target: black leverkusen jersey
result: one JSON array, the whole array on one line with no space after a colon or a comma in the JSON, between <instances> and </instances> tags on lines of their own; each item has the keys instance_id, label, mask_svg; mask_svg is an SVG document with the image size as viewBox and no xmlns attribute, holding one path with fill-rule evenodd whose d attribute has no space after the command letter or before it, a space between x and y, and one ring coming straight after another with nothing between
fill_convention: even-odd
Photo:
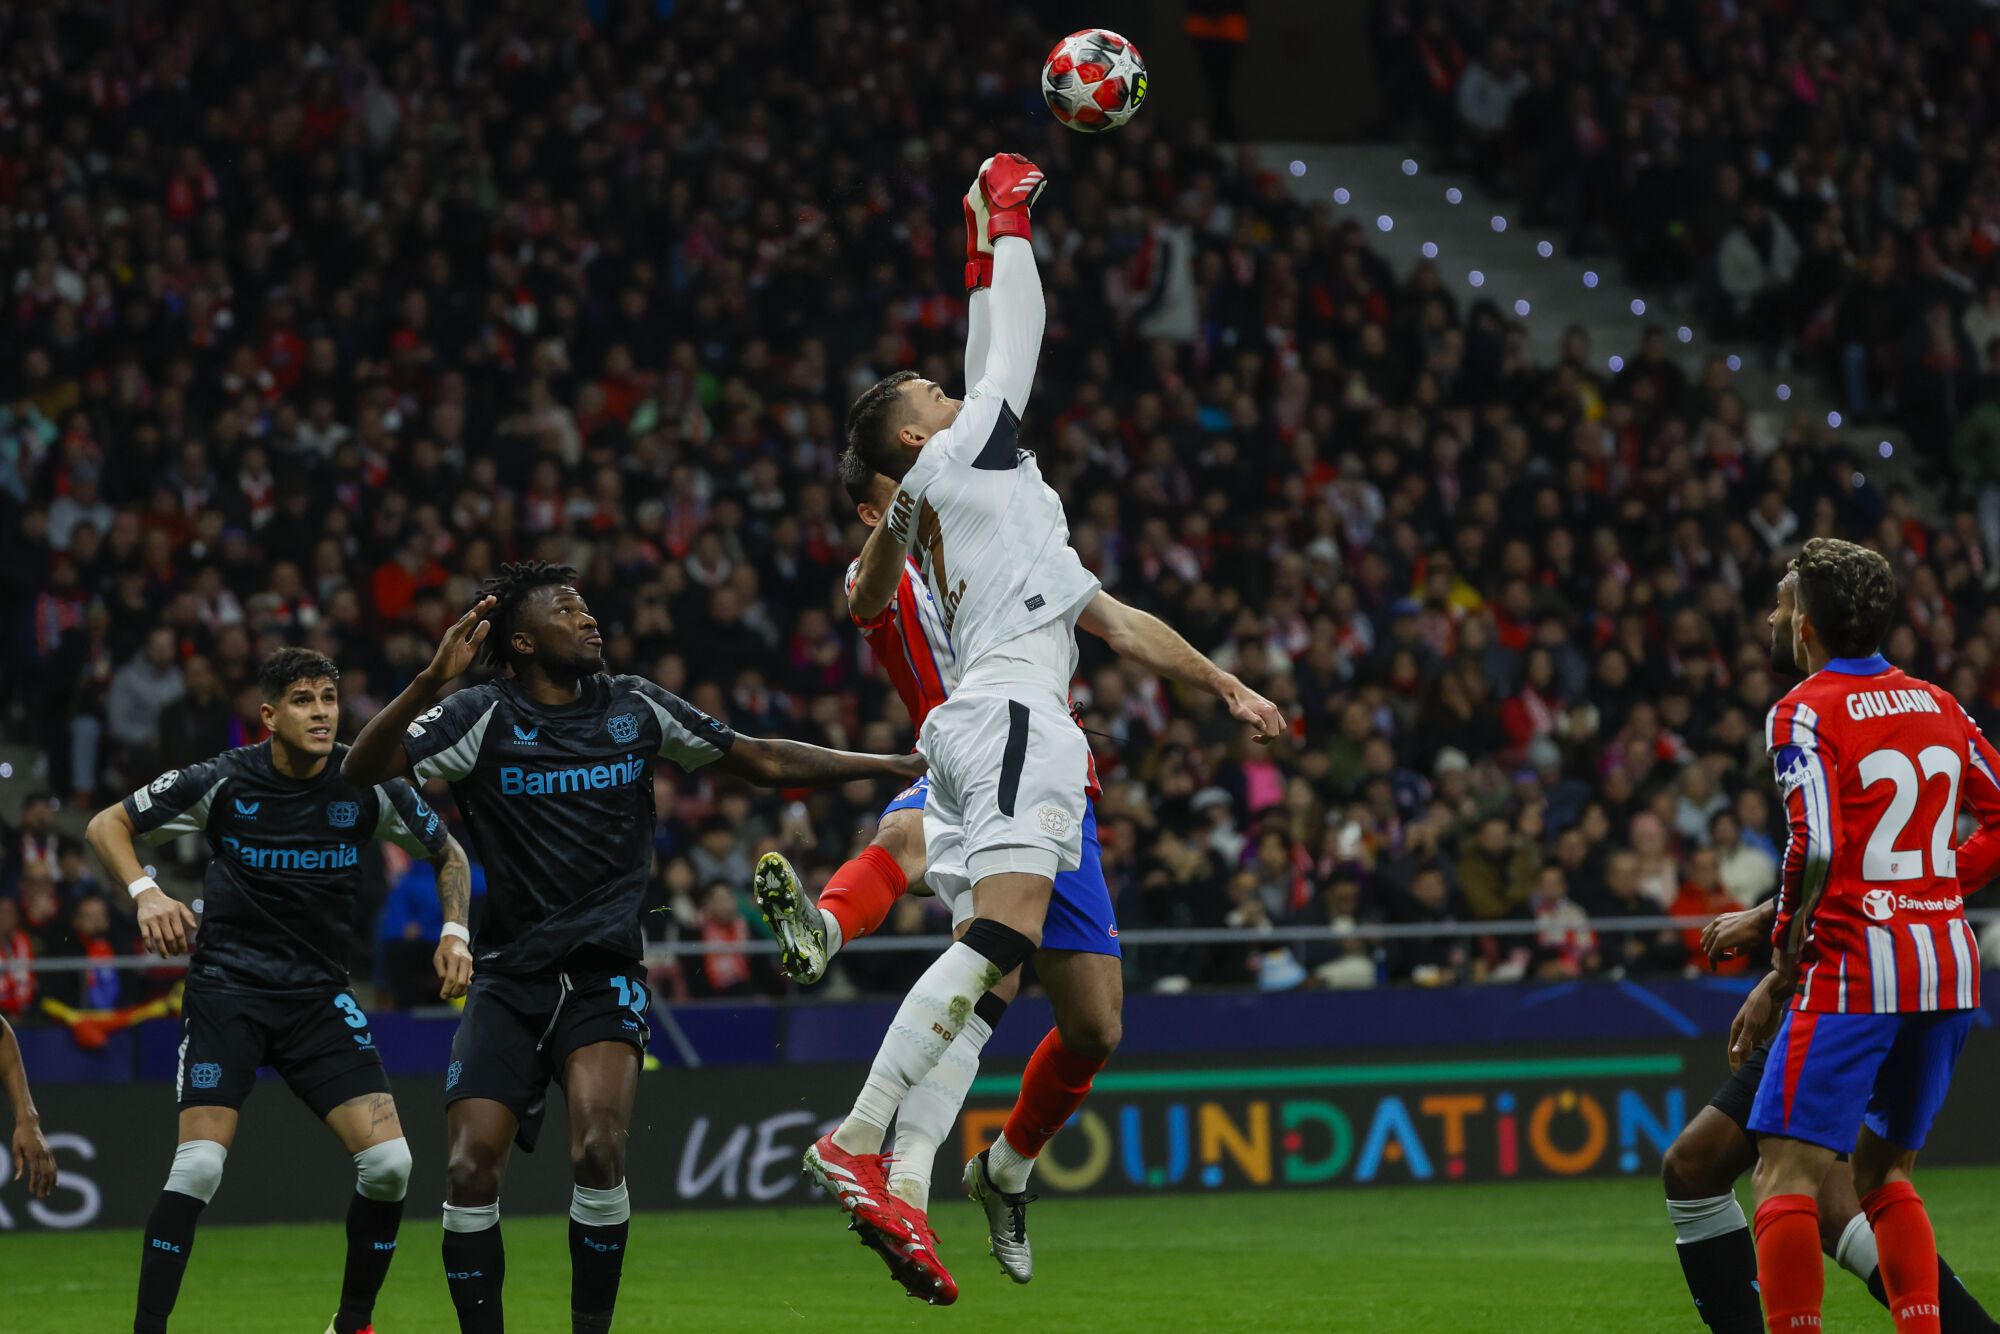
<instances>
[{"instance_id":1,"label":"black leverkusen jersey","mask_svg":"<svg viewBox=\"0 0 2000 1334\"><path fill-rule=\"evenodd\" d=\"M487 896L473 949L478 970L520 975L548 971L579 950L604 951L619 959L638 960L643 950L640 916L651 865L654 820L653 761L663 756L689 772L719 759L735 742L733 730L659 686L636 676L601 674L584 680L579 701L556 708L535 703L508 677L458 691L408 725L403 745L419 779L449 781L486 874Z\"/></svg>"},{"instance_id":2,"label":"black leverkusen jersey","mask_svg":"<svg viewBox=\"0 0 2000 1334\"><path fill-rule=\"evenodd\" d=\"M211 853L190 969L191 981L267 992L307 994L347 986L362 845L378 837L395 843L418 856L433 857L449 837L439 816L401 779L368 788L349 783L339 773L348 747L337 744L326 765L311 779L290 778L276 770L268 741L162 774L122 801L140 836L152 844L186 833L205 832Z\"/></svg>"}]
</instances>

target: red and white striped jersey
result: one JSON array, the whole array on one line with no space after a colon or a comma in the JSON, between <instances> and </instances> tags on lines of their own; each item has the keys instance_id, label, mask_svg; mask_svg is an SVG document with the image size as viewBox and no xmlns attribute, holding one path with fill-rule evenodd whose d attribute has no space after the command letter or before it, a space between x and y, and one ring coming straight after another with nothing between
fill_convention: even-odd
<instances>
[{"instance_id":1,"label":"red and white striped jersey","mask_svg":"<svg viewBox=\"0 0 2000 1334\"><path fill-rule=\"evenodd\" d=\"M851 598L861 565L858 558L850 563L844 586L850 599L850 616L889 676L909 714L913 728L920 731L925 718L957 686L960 667L930 587L913 558L907 556L896 593L880 614L866 621L851 612ZM1102 794L1093 754L1089 763L1087 793L1093 800Z\"/></svg>"},{"instance_id":2,"label":"red and white striped jersey","mask_svg":"<svg viewBox=\"0 0 2000 1334\"><path fill-rule=\"evenodd\" d=\"M933 594L913 559L906 556L897 591L885 608L870 621L851 614L878 661L882 664L908 711L913 728L919 730L930 711L943 702L959 678L958 664ZM848 568L844 585L850 601L860 568L858 557Z\"/></svg>"},{"instance_id":3,"label":"red and white striped jersey","mask_svg":"<svg viewBox=\"0 0 2000 1334\"><path fill-rule=\"evenodd\" d=\"M1976 889L1992 873L2000 848L2000 756L1950 694L1874 657L1834 660L1789 692L1767 717L1766 739L1791 828L1773 931L1773 945L1799 954L1799 987L1793 1008L1818 1013L1898 1013L1975 1008L1980 1004L1978 944L1963 914L1964 884ZM1957 817L1962 803L1978 815L1979 831L1955 848Z\"/></svg>"}]
</instances>

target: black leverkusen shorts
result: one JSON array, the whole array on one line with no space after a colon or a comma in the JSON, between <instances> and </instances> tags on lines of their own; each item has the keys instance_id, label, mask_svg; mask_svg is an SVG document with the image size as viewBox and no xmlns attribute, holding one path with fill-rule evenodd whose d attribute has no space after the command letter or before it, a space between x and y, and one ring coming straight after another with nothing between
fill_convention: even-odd
<instances>
[{"instance_id":1,"label":"black leverkusen shorts","mask_svg":"<svg viewBox=\"0 0 2000 1334\"><path fill-rule=\"evenodd\" d=\"M509 1107L519 1122L515 1141L525 1150L533 1151L545 1113L548 1084L561 1081L569 1055L586 1046L605 1041L624 1041L643 1054L651 1034L646 1020L651 998L641 965L596 965L528 977L475 973L453 1043L446 1078L446 1105L465 1099L487 1099Z\"/></svg>"},{"instance_id":2,"label":"black leverkusen shorts","mask_svg":"<svg viewBox=\"0 0 2000 1334\"><path fill-rule=\"evenodd\" d=\"M1762 1079L1769 1053L1769 1043L1757 1047L1723 1083L1709 1101L1708 1105L1715 1108L1748 1133L1748 1123L1757 1091Z\"/></svg>"},{"instance_id":3,"label":"black leverkusen shorts","mask_svg":"<svg viewBox=\"0 0 2000 1334\"><path fill-rule=\"evenodd\" d=\"M391 1090L365 1015L349 990L309 995L273 995L189 985L184 993L182 1037L176 1067L177 1107L218 1106L240 1109L254 1087L259 1066L272 1067L315 1116L323 1120L334 1108L354 1098Z\"/></svg>"}]
</instances>

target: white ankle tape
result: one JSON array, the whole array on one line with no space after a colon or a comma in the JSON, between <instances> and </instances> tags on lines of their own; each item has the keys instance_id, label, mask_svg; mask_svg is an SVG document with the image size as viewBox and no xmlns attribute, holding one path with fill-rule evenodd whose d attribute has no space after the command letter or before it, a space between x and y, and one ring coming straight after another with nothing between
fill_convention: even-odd
<instances>
[{"instance_id":1,"label":"white ankle tape","mask_svg":"<svg viewBox=\"0 0 2000 1334\"><path fill-rule=\"evenodd\" d=\"M629 1197L626 1184L622 1179L616 1186L606 1189L596 1189L579 1186L574 1187L570 1215L573 1220L588 1225L606 1226L626 1222L630 1215Z\"/></svg>"},{"instance_id":2,"label":"white ankle tape","mask_svg":"<svg viewBox=\"0 0 2000 1334\"><path fill-rule=\"evenodd\" d=\"M456 1206L446 1203L443 1207L443 1228L447 1231L463 1233L481 1232L497 1225L499 1221L499 1205L497 1201L489 1204L476 1206Z\"/></svg>"},{"instance_id":3,"label":"white ankle tape","mask_svg":"<svg viewBox=\"0 0 2000 1334\"><path fill-rule=\"evenodd\" d=\"M166 1184L166 1189L185 1194L206 1203L211 1201L221 1181L227 1150L220 1142L208 1140L192 1140L178 1145Z\"/></svg>"},{"instance_id":4,"label":"white ankle tape","mask_svg":"<svg viewBox=\"0 0 2000 1334\"><path fill-rule=\"evenodd\" d=\"M1667 1205L1679 1244L1690 1244L1746 1228L1748 1223L1737 1196L1731 1193L1695 1200L1668 1200Z\"/></svg>"}]
</instances>

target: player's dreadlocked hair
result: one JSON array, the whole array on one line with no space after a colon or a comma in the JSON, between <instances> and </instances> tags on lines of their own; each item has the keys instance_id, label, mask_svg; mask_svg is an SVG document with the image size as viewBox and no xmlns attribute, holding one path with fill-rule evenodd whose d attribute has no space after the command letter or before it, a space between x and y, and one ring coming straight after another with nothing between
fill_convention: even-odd
<instances>
[{"instance_id":1,"label":"player's dreadlocked hair","mask_svg":"<svg viewBox=\"0 0 2000 1334\"><path fill-rule=\"evenodd\" d=\"M1798 573L1798 602L1827 651L1834 657L1864 657L1876 652L1891 626L1897 586L1889 561L1879 553L1849 542L1824 537L1808 540L1791 566Z\"/></svg>"},{"instance_id":2,"label":"player's dreadlocked hair","mask_svg":"<svg viewBox=\"0 0 2000 1334\"><path fill-rule=\"evenodd\" d=\"M337 683L340 678L339 668L331 659L315 651L300 647L285 647L272 652L259 667L258 682L260 693L265 701L275 703L285 697L291 686L300 681L330 680Z\"/></svg>"},{"instance_id":3,"label":"player's dreadlocked hair","mask_svg":"<svg viewBox=\"0 0 2000 1334\"><path fill-rule=\"evenodd\" d=\"M841 484L852 503L856 506L872 503L873 487L876 471L868 465L851 443L840 457L838 463L838 474Z\"/></svg>"},{"instance_id":4,"label":"player's dreadlocked hair","mask_svg":"<svg viewBox=\"0 0 2000 1334\"><path fill-rule=\"evenodd\" d=\"M849 450L871 471L898 478L904 470L895 438L906 420L908 407L901 389L904 383L919 378L914 370L901 370L888 375L864 392L851 407L845 424Z\"/></svg>"},{"instance_id":5,"label":"player's dreadlocked hair","mask_svg":"<svg viewBox=\"0 0 2000 1334\"><path fill-rule=\"evenodd\" d=\"M540 588L573 584L578 573L573 567L535 560L502 564L499 573L482 586L481 595L494 597L497 603L487 617L492 627L483 646L483 659L495 666L509 665L513 659L511 640L517 626L520 611L530 593Z\"/></svg>"}]
</instances>

